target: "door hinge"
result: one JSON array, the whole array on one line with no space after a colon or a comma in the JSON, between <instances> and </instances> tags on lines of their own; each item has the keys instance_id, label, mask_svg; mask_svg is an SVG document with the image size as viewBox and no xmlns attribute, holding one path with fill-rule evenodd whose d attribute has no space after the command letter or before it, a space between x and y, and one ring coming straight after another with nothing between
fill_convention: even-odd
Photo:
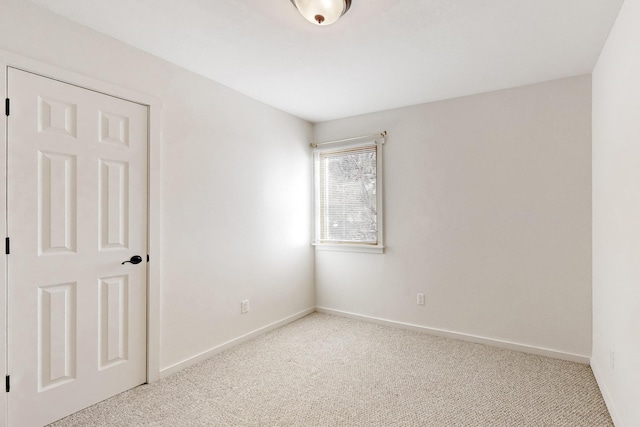
<instances>
[{"instance_id":1,"label":"door hinge","mask_svg":"<svg viewBox=\"0 0 640 427\"><path fill-rule=\"evenodd\" d=\"M6 375L6 381L5 379L6 385L6 391L7 393L10 392L10 375Z\"/></svg>"},{"instance_id":2,"label":"door hinge","mask_svg":"<svg viewBox=\"0 0 640 427\"><path fill-rule=\"evenodd\" d=\"M5 103L5 112L6 116L9 116L10 114L10 99L8 98L6 98Z\"/></svg>"},{"instance_id":3,"label":"door hinge","mask_svg":"<svg viewBox=\"0 0 640 427\"><path fill-rule=\"evenodd\" d=\"M6 254L10 254L10 239L8 236L5 240L5 252Z\"/></svg>"}]
</instances>

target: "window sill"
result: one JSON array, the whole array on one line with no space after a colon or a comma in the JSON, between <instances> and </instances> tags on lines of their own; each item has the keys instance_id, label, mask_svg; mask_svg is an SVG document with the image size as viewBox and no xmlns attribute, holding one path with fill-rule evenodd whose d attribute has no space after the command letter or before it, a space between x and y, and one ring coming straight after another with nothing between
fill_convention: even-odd
<instances>
[{"instance_id":1,"label":"window sill","mask_svg":"<svg viewBox=\"0 0 640 427\"><path fill-rule=\"evenodd\" d=\"M330 244L324 243L320 244L314 243L313 245L316 251L326 251L349 252L369 253L384 254L384 246L359 245L357 244Z\"/></svg>"}]
</instances>

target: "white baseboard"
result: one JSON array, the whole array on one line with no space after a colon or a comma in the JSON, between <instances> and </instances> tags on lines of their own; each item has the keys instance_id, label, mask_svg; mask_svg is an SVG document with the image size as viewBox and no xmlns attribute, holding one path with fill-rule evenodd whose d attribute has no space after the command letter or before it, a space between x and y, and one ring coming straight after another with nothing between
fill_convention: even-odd
<instances>
[{"instance_id":1,"label":"white baseboard","mask_svg":"<svg viewBox=\"0 0 640 427\"><path fill-rule=\"evenodd\" d=\"M164 368L160 370L159 378L164 378L185 368L207 359L227 349L254 338L306 316L314 312L315 308L309 308L300 312L270 324L217 346L196 355Z\"/></svg>"},{"instance_id":2,"label":"white baseboard","mask_svg":"<svg viewBox=\"0 0 640 427\"><path fill-rule=\"evenodd\" d=\"M450 331L384 319L321 307L316 307L317 312L360 320L400 328L428 333L432 335L488 345L517 351L569 361L575 362L588 365L591 362L588 356L569 353L543 348L536 347L495 339Z\"/></svg>"},{"instance_id":3,"label":"white baseboard","mask_svg":"<svg viewBox=\"0 0 640 427\"><path fill-rule=\"evenodd\" d=\"M593 358L590 365L595 378L604 400L608 410L613 422L616 427L623 427L624 425L615 408L613 401L604 381L601 373L602 371L599 364L593 362Z\"/></svg>"},{"instance_id":4,"label":"white baseboard","mask_svg":"<svg viewBox=\"0 0 640 427\"><path fill-rule=\"evenodd\" d=\"M214 355L241 343L249 340L306 316L316 311L322 313L365 321L384 325L427 333L432 335L478 343L538 355L585 364L591 363L589 357L542 348L530 346L499 340L428 327L384 319L321 307L307 309L231 340L191 357L161 369L159 375L159 379L170 375L209 358ZM614 420L617 426L621 426L615 418L610 402L605 395L605 400Z\"/></svg>"}]
</instances>

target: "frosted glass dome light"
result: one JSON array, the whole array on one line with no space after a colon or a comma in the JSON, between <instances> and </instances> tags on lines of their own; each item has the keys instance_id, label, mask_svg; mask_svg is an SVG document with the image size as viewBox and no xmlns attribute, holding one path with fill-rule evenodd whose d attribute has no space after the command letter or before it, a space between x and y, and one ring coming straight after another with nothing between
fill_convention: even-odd
<instances>
[{"instance_id":1,"label":"frosted glass dome light","mask_svg":"<svg viewBox=\"0 0 640 427\"><path fill-rule=\"evenodd\" d=\"M290 0L299 11L308 21L318 25L326 26L335 22L343 15L347 12L351 5L351 0Z\"/></svg>"}]
</instances>

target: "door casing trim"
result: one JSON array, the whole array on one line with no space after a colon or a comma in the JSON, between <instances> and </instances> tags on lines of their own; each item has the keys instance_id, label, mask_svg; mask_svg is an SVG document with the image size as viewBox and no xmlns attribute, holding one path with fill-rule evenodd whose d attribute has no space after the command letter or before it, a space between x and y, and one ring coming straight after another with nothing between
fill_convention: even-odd
<instances>
[{"instance_id":1,"label":"door casing trim","mask_svg":"<svg viewBox=\"0 0 640 427\"><path fill-rule=\"evenodd\" d=\"M151 383L160 379L160 328L161 249L160 245L161 221L161 144L161 122L163 105L161 100L155 96L138 92L36 60L9 52L0 49L0 78L2 82L3 99L7 97L7 68L11 67L57 80L94 91L106 94L147 106L148 110L148 148L147 152L148 172L148 216L147 220L148 252L151 261L147 265L147 367L146 372L147 382ZM7 333L7 254L0 263L0 376L7 375ZM2 170L0 174L0 227L6 236L6 206L7 119L3 110L0 122L0 163ZM7 393L2 393L0 400L0 427L8 427L8 402Z\"/></svg>"}]
</instances>

